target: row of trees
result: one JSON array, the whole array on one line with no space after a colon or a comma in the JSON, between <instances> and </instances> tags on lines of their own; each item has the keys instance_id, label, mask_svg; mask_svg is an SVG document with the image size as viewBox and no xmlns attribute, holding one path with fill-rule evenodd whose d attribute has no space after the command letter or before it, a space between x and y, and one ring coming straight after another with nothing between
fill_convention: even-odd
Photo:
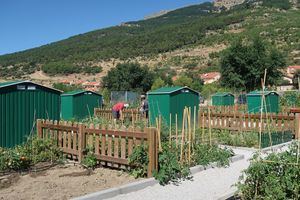
<instances>
[{"instance_id":1,"label":"row of trees","mask_svg":"<svg viewBox=\"0 0 300 200\"><path fill-rule=\"evenodd\" d=\"M176 78L176 80L172 80L172 77L177 74L169 68L156 68L153 70L149 70L148 66L141 66L137 63L127 63L119 64L108 72L107 76L103 78L103 85L109 90L127 90L136 91L144 93L150 90L154 90L164 86L187 86L204 94L205 97L214 92L227 90L240 91L249 91L261 88L261 81L264 76L265 68L267 71L266 86L272 86L278 84L282 79L283 74L282 72L286 66L286 60L284 54L279 51L269 44L258 37L255 37L251 39L239 39L223 52L220 59L221 82L203 86L203 81L199 78L199 74L192 71L187 71Z\"/></svg>"}]
</instances>

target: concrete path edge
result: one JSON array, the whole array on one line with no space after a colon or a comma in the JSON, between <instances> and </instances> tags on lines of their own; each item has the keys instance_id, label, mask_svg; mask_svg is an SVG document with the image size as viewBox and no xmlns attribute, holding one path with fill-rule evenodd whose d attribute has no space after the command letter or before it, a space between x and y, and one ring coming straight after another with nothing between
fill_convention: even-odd
<instances>
[{"instance_id":1,"label":"concrete path edge","mask_svg":"<svg viewBox=\"0 0 300 200\"><path fill-rule=\"evenodd\" d=\"M97 192L82 196L74 198L71 199L73 200L95 200L112 198L119 195L133 192L141 190L147 187L152 186L159 183L158 181L153 178L150 178L138 181L121 186L119 186L111 188ZM204 170L217 167L217 163L213 163L209 165L204 167L205 166L198 165L190 168L191 174L193 175ZM230 158L231 163L239 161L243 159L244 159L244 155L236 155Z\"/></svg>"}]
</instances>

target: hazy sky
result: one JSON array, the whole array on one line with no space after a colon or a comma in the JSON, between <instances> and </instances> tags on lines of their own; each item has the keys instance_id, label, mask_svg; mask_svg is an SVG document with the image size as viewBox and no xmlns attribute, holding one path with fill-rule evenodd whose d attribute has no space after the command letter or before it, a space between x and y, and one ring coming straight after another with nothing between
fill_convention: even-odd
<instances>
[{"instance_id":1,"label":"hazy sky","mask_svg":"<svg viewBox=\"0 0 300 200\"><path fill-rule=\"evenodd\" d=\"M121 22L132 21L141 19L145 16L163 10L174 9L188 5L200 3L209 0L0 0L0 55L14 52L38 46L60 40L78 34L101 28L120 24Z\"/></svg>"}]
</instances>

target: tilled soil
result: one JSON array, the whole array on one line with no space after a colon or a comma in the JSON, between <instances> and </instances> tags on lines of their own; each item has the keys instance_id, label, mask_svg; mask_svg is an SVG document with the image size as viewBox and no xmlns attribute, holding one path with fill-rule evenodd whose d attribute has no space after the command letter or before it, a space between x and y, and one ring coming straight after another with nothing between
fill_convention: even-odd
<instances>
[{"instance_id":1,"label":"tilled soil","mask_svg":"<svg viewBox=\"0 0 300 200\"><path fill-rule=\"evenodd\" d=\"M22 175L16 174L0 178L1 182L0 193L0 200L49 200L62 200L80 196L105 189L124 184L135 181L136 180L125 172L104 168L98 168L92 171L91 170L87 170L78 165L66 165L62 166L57 166L47 170L36 173L32 172L26 175Z\"/></svg>"}]
</instances>

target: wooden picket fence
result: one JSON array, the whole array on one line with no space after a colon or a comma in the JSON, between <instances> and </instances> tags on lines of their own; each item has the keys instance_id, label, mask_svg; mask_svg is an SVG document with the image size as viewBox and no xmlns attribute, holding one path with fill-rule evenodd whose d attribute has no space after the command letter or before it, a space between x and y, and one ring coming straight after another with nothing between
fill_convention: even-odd
<instances>
[{"instance_id":1,"label":"wooden picket fence","mask_svg":"<svg viewBox=\"0 0 300 200\"><path fill-rule=\"evenodd\" d=\"M198 128L209 128L209 123L211 128L220 129L240 131L259 131L261 126L262 131L268 131L266 130L277 131L291 131L295 134L295 124L296 120L294 115L280 114L282 113L276 114L263 114L262 119L260 114L256 114L232 113L225 113L203 112L200 110L198 114Z\"/></svg>"},{"instance_id":2,"label":"wooden picket fence","mask_svg":"<svg viewBox=\"0 0 300 200\"><path fill-rule=\"evenodd\" d=\"M120 131L103 129L98 125L94 126L93 124L89 125L78 123L42 120L38 119L37 122L37 132L39 138L53 138L57 141L57 145L62 149L63 153L70 155L74 158L77 158L81 162L85 155L85 150L90 147L93 147L95 156L101 164L117 168L129 167L128 159L136 146L146 143L148 147L149 160L148 169L148 177L152 177L152 172L157 169L158 159L158 152L157 148L158 144L157 139L157 128L146 128L145 131L141 132L126 130Z\"/></svg>"},{"instance_id":3,"label":"wooden picket fence","mask_svg":"<svg viewBox=\"0 0 300 200\"><path fill-rule=\"evenodd\" d=\"M137 109L126 109L122 111L123 116L119 117L124 120L125 119L129 119L133 121L140 121L145 119L146 117ZM94 112L95 117L103 118L108 120L112 120L113 118L112 113L112 109L106 109L96 108L95 107Z\"/></svg>"},{"instance_id":4,"label":"wooden picket fence","mask_svg":"<svg viewBox=\"0 0 300 200\"><path fill-rule=\"evenodd\" d=\"M248 112L246 103L245 105L234 104L236 105L230 106L209 106L211 112L214 113L246 113ZM282 106L280 108L280 113L286 115L290 114L290 107L286 107ZM202 106L198 109L204 112L206 111L207 113L208 109L208 106Z\"/></svg>"}]
</instances>

